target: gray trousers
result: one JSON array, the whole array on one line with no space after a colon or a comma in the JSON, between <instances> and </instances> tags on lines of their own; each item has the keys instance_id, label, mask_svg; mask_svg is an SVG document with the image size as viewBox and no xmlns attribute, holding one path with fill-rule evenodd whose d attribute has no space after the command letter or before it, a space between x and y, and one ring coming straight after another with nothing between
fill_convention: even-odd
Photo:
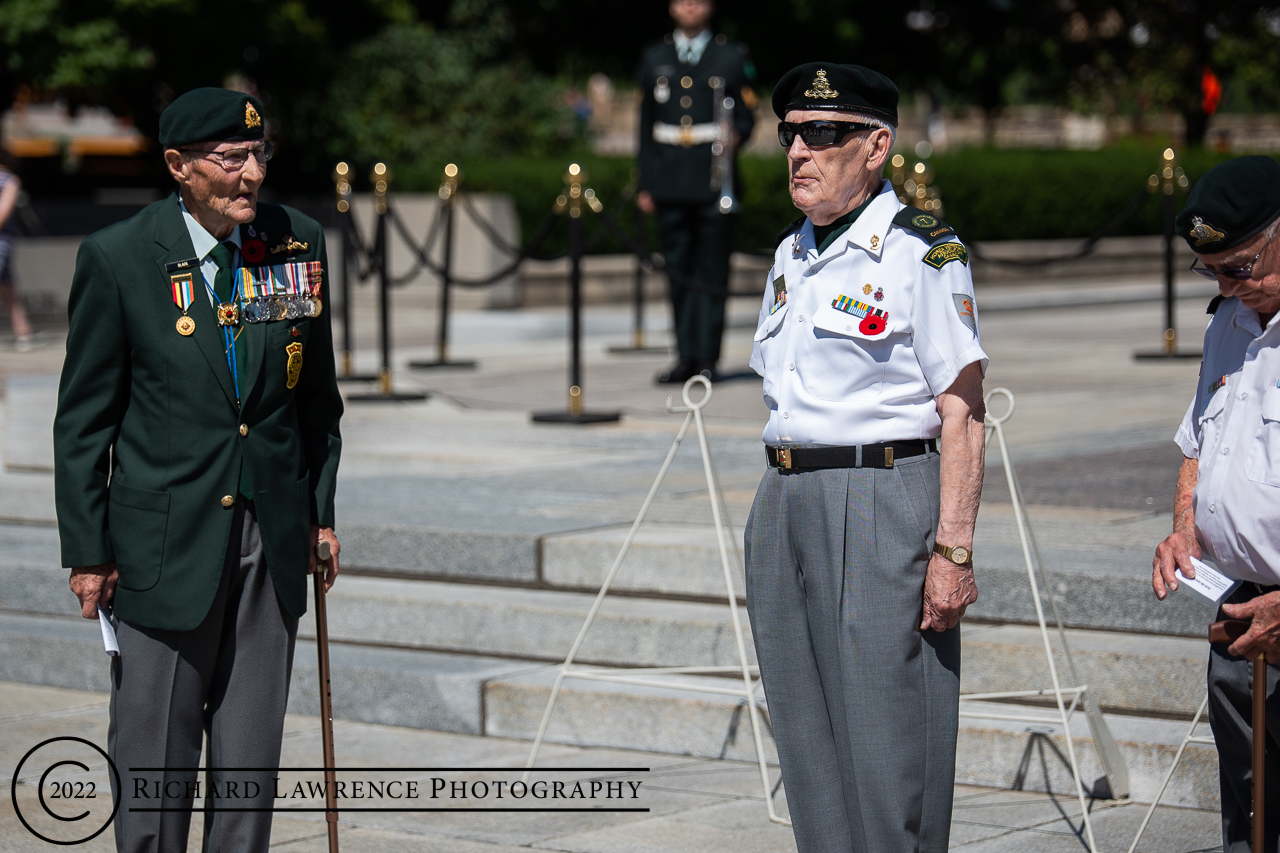
<instances>
[{"instance_id":1,"label":"gray trousers","mask_svg":"<svg viewBox=\"0 0 1280 853\"><path fill-rule=\"evenodd\" d=\"M1253 662L1227 654L1228 644L1212 644L1208 668L1209 718L1219 756L1219 765L1224 853L1250 853L1252 798L1252 726ZM1265 780L1266 804L1265 851L1280 853L1280 688L1280 667L1272 664L1267 667L1266 775ZM1228 601L1238 603L1247 600L1238 593ZM1220 610L1217 619L1229 618Z\"/></svg>"},{"instance_id":2,"label":"gray trousers","mask_svg":"<svg viewBox=\"0 0 1280 853\"><path fill-rule=\"evenodd\" d=\"M126 853L170 853L186 851L193 801L203 796L205 808L265 808L260 812L205 811L203 850L208 851L266 851L269 845L276 769L279 759L297 625L281 608L267 570L253 505L239 500L222 579L209 613L195 630L180 632L153 629L117 621L120 655L113 661L108 751L122 778L122 790L112 790L119 807L115 823L117 850ZM207 772L202 779L198 771L204 737L208 736ZM137 810L158 807L179 809L165 812Z\"/></svg>"},{"instance_id":3,"label":"gray trousers","mask_svg":"<svg viewBox=\"0 0 1280 853\"><path fill-rule=\"evenodd\" d=\"M772 468L761 481L746 529L746 585L748 609L799 853L947 851L953 794L960 669L960 630L920 632L923 582L940 509L939 457L934 453L899 461L893 469L833 469L785 474Z\"/></svg>"}]
</instances>

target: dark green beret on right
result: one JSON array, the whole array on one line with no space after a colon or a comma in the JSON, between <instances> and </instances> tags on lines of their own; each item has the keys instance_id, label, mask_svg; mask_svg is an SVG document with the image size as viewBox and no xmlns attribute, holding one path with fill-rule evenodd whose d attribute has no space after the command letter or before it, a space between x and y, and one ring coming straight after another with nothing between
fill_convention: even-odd
<instances>
[{"instance_id":1,"label":"dark green beret on right","mask_svg":"<svg viewBox=\"0 0 1280 853\"><path fill-rule=\"evenodd\" d=\"M898 123L897 110L899 95L896 85L885 75L862 66L820 62L811 62L796 67L784 74L775 87L772 100L773 109L780 119L785 119L787 110L823 110L864 113L881 119L896 127Z\"/></svg>"},{"instance_id":2,"label":"dark green beret on right","mask_svg":"<svg viewBox=\"0 0 1280 853\"><path fill-rule=\"evenodd\" d=\"M1257 155L1239 157L1222 163L1208 171L1194 186L1188 196L1187 203L1175 219L1175 231L1186 240L1194 252L1201 254L1214 254L1228 250L1253 238L1280 215L1280 163L1270 157Z\"/></svg>"},{"instance_id":3,"label":"dark green beret on right","mask_svg":"<svg viewBox=\"0 0 1280 853\"><path fill-rule=\"evenodd\" d=\"M204 142L244 141L263 139L264 135L261 102L253 96L240 92L214 87L203 87L186 92L173 101L161 115L159 139L162 148L176 148Z\"/></svg>"}]
</instances>

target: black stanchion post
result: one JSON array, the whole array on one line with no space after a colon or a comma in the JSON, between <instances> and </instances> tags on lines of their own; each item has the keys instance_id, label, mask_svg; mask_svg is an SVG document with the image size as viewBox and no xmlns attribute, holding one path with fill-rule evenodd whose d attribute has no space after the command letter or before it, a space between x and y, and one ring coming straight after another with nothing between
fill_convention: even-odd
<instances>
[{"instance_id":1,"label":"black stanchion post","mask_svg":"<svg viewBox=\"0 0 1280 853\"><path fill-rule=\"evenodd\" d=\"M644 320L644 308L645 258L642 250L647 246L647 217L637 205L634 209L635 237L637 247L633 294L633 338L631 346L611 346L608 350L611 354L644 353L667 353L670 347L660 346L647 347L645 343Z\"/></svg>"},{"instance_id":2,"label":"black stanchion post","mask_svg":"<svg viewBox=\"0 0 1280 853\"><path fill-rule=\"evenodd\" d=\"M1162 349L1157 351L1142 351L1134 354L1137 359L1201 358L1201 351L1180 351L1177 347L1174 242L1175 238L1174 223L1176 214L1174 196L1176 186L1186 187L1188 182L1182 169L1176 165L1176 155L1172 148L1166 148L1163 153L1160 174L1151 176L1149 183L1153 187L1159 184L1163 192L1162 209L1164 240L1164 298L1165 318Z\"/></svg>"},{"instance_id":3,"label":"black stanchion post","mask_svg":"<svg viewBox=\"0 0 1280 853\"><path fill-rule=\"evenodd\" d=\"M456 164L450 163L444 168L444 177L438 192L443 204L439 214L443 218L443 258L440 288L439 328L438 335L438 358L434 361L410 361L409 366L416 369L425 369L446 367L461 368L476 368L476 362L472 360L452 361L448 360L448 332L452 275L454 220L456 208L456 196L461 180L460 172ZM430 252L431 246L426 246L423 251Z\"/></svg>"},{"instance_id":4,"label":"black stanchion post","mask_svg":"<svg viewBox=\"0 0 1280 853\"><path fill-rule=\"evenodd\" d=\"M340 322L342 333L338 381L372 381L378 377L371 375L353 375L353 355L352 316L353 312L351 279L353 270L358 268L351 210L353 191L351 184L352 169L347 162L339 162L335 167L332 177L335 183L335 195L342 240L342 270Z\"/></svg>"},{"instance_id":5,"label":"black stanchion post","mask_svg":"<svg viewBox=\"0 0 1280 853\"><path fill-rule=\"evenodd\" d=\"M387 224L388 207L386 199L391 173L384 163L376 163L371 176L375 184L375 210L377 217L374 252L379 278L379 291L381 367L378 378L379 386L378 392L373 394L351 394L347 400L359 402L424 400L428 396L422 392L394 392L392 386L391 355L389 243Z\"/></svg>"},{"instance_id":6,"label":"black stanchion post","mask_svg":"<svg viewBox=\"0 0 1280 853\"><path fill-rule=\"evenodd\" d=\"M581 222L584 203L597 213L604 209L592 190L585 187L586 175L578 163L569 166L565 179L569 186L557 199L555 208L558 212L567 210L569 215L571 332L570 382L567 411L548 411L532 413L532 420L536 422L586 424L620 421L620 412L587 412L583 410L583 384L581 374L581 261L582 251Z\"/></svg>"}]
</instances>

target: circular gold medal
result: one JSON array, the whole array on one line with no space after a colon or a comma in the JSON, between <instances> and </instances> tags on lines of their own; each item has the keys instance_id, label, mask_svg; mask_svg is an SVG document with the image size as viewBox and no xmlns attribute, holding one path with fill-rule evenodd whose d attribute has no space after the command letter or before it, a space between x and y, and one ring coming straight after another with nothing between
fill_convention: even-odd
<instances>
[{"instance_id":1,"label":"circular gold medal","mask_svg":"<svg viewBox=\"0 0 1280 853\"><path fill-rule=\"evenodd\" d=\"M220 303L217 307L217 314L219 325L226 326L234 326L239 324L239 307L233 302Z\"/></svg>"},{"instance_id":2,"label":"circular gold medal","mask_svg":"<svg viewBox=\"0 0 1280 853\"><path fill-rule=\"evenodd\" d=\"M312 297L311 301L314 307L313 312L310 316L317 317L322 313L322 303L319 297Z\"/></svg>"},{"instance_id":3,"label":"circular gold medal","mask_svg":"<svg viewBox=\"0 0 1280 853\"><path fill-rule=\"evenodd\" d=\"M185 314L176 321L176 328L179 333L184 336L190 336L195 331L195 321Z\"/></svg>"}]
</instances>

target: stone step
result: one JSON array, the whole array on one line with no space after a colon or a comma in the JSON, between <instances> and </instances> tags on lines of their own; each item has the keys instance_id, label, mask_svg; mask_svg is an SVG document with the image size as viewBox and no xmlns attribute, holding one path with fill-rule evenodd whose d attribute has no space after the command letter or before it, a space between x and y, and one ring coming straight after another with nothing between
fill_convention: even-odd
<instances>
[{"instance_id":1,"label":"stone step","mask_svg":"<svg viewBox=\"0 0 1280 853\"><path fill-rule=\"evenodd\" d=\"M343 576L329 597L330 638L337 642L555 663L568 652L595 596L556 590ZM1190 717L1203 695L1206 643L1188 638L1070 629L1068 635L1079 680L1093 689L1101 705L1108 711ZM738 665L736 643L727 605L663 599L608 596L579 653L579 662L617 666L675 666ZM994 625L967 618L963 630L963 690L976 693L1046 688L1052 686L1039 628L1021 625ZM75 600L66 586L65 569L34 568L23 563L37 549L16 546L0 569L0 611L57 616L74 614ZM1061 685L1071 686L1073 681L1055 629L1049 632ZM744 607L739 610L749 662L754 660L754 649ZM300 637L313 637L313 620L309 616L299 624ZM50 532L32 528L29 532L36 543Z\"/></svg>"},{"instance_id":2,"label":"stone step","mask_svg":"<svg viewBox=\"0 0 1280 853\"><path fill-rule=\"evenodd\" d=\"M332 694L337 718L503 737L533 738L556 674L554 666L482 656L387 648L335 642L331 644ZM671 753L750 760L755 756L748 715L741 699L707 691L707 687L737 687L735 678L667 676L691 690L567 679L546 737L552 743L621 747ZM963 707L980 716L962 718L957 764L957 782L1072 793L1065 762L1065 740L1051 710L1006 704L966 702ZM0 614L0 680L102 691L109 690L109 664L96 623L78 618ZM1132 799L1149 802L1186 729L1187 722L1108 714L1107 720L1129 765ZM1169 805L1216 808L1216 753L1210 746L1190 746L1165 800ZM303 639L297 645L289 711L314 714L318 708L315 645ZM1092 787L1101 776L1084 717L1077 715L1071 723L1084 778ZM1037 722L1011 722L986 715L1024 713L1037 716ZM771 739L765 738L768 760L776 760ZM633 678L634 671L614 669L611 674Z\"/></svg>"}]
</instances>

